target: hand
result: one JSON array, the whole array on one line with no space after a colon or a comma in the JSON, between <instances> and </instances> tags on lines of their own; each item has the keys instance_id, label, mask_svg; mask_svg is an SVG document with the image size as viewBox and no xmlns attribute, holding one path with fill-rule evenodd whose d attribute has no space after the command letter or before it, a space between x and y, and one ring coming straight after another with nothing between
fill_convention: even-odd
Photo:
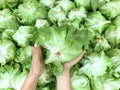
<instances>
[{"instance_id":1,"label":"hand","mask_svg":"<svg viewBox=\"0 0 120 90\"><path fill-rule=\"evenodd\" d=\"M79 62L86 52L87 51L83 51L78 57L73 60L69 61L64 63L64 69L68 69L68 70L73 66Z\"/></svg>"},{"instance_id":2,"label":"hand","mask_svg":"<svg viewBox=\"0 0 120 90\"><path fill-rule=\"evenodd\" d=\"M30 71L31 74L37 76L38 77L43 73L44 67L44 62L42 54L42 51L40 46L35 47L31 46L32 52L32 63Z\"/></svg>"},{"instance_id":3,"label":"hand","mask_svg":"<svg viewBox=\"0 0 120 90\"><path fill-rule=\"evenodd\" d=\"M70 72L70 68L74 65L79 62L86 52L87 51L83 51L76 59L69 61L65 63L64 64L64 70L62 74L57 76L56 75L57 85L57 90L72 90L71 85Z\"/></svg>"}]
</instances>

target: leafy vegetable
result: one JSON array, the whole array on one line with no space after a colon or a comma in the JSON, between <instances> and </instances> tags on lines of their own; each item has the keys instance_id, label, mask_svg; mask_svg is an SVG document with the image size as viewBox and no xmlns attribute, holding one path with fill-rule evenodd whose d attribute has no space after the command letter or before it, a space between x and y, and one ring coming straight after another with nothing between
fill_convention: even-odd
<instances>
[{"instance_id":1,"label":"leafy vegetable","mask_svg":"<svg viewBox=\"0 0 120 90\"><path fill-rule=\"evenodd\" d=\"M24 2L24 3L19 5L18 9L16 10L17 14L18 18L19 16L19 21L24 24L29 25L34 24L36 19L43 19L47 18L47 13L46 8L35 0L31 0L31 1Z\"/></svg>"},{"instance_id":2,"label":"leafy vegetable","mask_svg":"<svg viewBox=\"0 0 120 90\"><path fill-rule=\"evenodd\" d=\"M28 69L30 68L31 58L32 60L32 54L31 47L30 46L26 46L26 47L23 48L23 47L17 50L17 58L16 56L15 61L20 63L24 66L22 67Z\"/></svg>"},{"instance_id":3,"label":"leafy vegetable","mask_svg":"<svg viewBox=\"0 0 120 90\"><path fill-rule=\"evenodd\" d=\"M74 0L75 4L76 2L77 7L82 6L89 10L91 8L90 1L91 0Z\"/></svg>"},{"instance_id":4,"label":"leafy vegetable","mask_svg":"<svg viewBox=\"0 0 120 90\"><path fill-rule=\"evenodd\" d=\"M40 3L44 5L49 8L52 8L54 5L55 0L40 0Z\"/></svg>"},{"instance_id":5,"label":"leafy vegetable","mask_svg":"<svg viewBox=\"0 0 120 90\"><path fill-rule=\"evenodd\" d=\"M25 46L29 45L30 42L32 38L35 31L36 31L35 27L29 26L20 26L19 28L13 36L13 39L17 42L19 46L25 47Z\"/></svg>"},{"instance_id":6,"label":"leafy vegetable","mask_svg":"<svg viewBox=\"0 0 120 90\"><path fill-rule=\"evenodd\" d=\"M17 29L19 26L17 20L16 22L16 17L13 15L12 14L9 9L3 9L5 10L0 10L0 31L4 31L4 29Z\"/></svg>"},{"instance_id":7,"label":"leafy vegetable","mask_svg":"<svg viewBox=\"0 0 120 90\"><path fill-rule=\"evenodd\" d=\"M76 58L81 52L86 51L86 53L82 59L76 64L72 67L70 72L71 78L71 84L72 90L120 90L120 0L0 0L0 90L20 90L21 86L22 86L25 79L28 74L32 60L32 56L31 47L32 46L40 45L42 47L45 64L45 68L43 73L39 79L38 84L36 90L56 90L56 76L62 74L64 70L64 63L72 60Z\"/></svg>"},{"instance_id":8,"label":"leafy vegetable","mask_svg":"<svg viewBox=\"0 0 120 90\"><path fill-rule=\"evenodd\" d=\"M35 35L33 42L35 40L35 43L40 44L45 48L47 49L47 58L45 59L45 62L47 65L48 63L53 63L56 62L57 64L56 65L59 65L58 63L60 62L63 63L67 61L69 61L75 58L84 50L82 49L83 46L85 47L85 49L88 48L89 42L91 40L91 36L93 36L91 35L91 32L87 31L87 30L83 30L84 31L74 30L71 28L62 26L61 27L48 27L48 28L42 28ZM75 42L80 42L81 44L79 44ZM91 35L90 38L89 35ZM85 42L82 41L85 40ZM49 33L49 35L47 33ZM89 40L88 37L89 37Z\"/></svg>"},{"instance_id":9,"label":"leafy vegetable","mask_svg":"<svg viewBox=\"0 0 120 90\"><path fill-rule=\"evenodd\" d=\"M85 26L89 29L95 30L93 31L101 34L110 24L110 21L107 20L103 17L105 16L101 16L103 15L98 11L97 12L93 12L87 16L89 17L87 19L86 17Z\"/></svg>"},{"instance_id":10,"label":"leafy vegetable","mask_svg":"<svg viewBox=\"0 0 120 90\"><path fill-rule=\"evenodd\" d=\"M18 64L14 64L16 65L6 65L2 67L0 67L0 73L1 71L0 76L0 88L1 90L5 90L7 88L13 87L11 86L12 84L11 80L15 78L17 74L18 75L20 72L20 65ZM16 67L17 67L17 68L16 69Z\"/></svg>"},{"instance_id":11,"label":"leafy vegetable","mask_svg":"<svg viewBox=\"0 0 120 90\"><path fill-rule=\"evenodd\" d=\"M112 0L112 1L102 5L102 6L99 7L100 12L104 15L109 19L113 19L118 15L120 14L120 10L119 12L120 6L120 1L118 0Z\"/></svg>"},{"instance_id":12,"label":"leafy vegetable","mask_svg":"<svg viewBox=\"0 0 120 90\"><path fill-rule=\"evenodd\" d=\"M4 39L0 41L0 64L3 65L4 65L9 61L14 59L16 54L16 48L13 42L7 39Z\"/></svg>"},{"instance_id":13,"label":"leafy vegetable","mask_svg":"<svg viewBox=\"0 0 120 90\"><path fill-rule=\"evenodd\" d=\"M75 5L72 1L68 0L59 0L61 1L56 1L56 4L61 7L64 11L64 12L68 13L67 12L75 7Z\"/></svg>"},{"instance_id":14,"label":"leafy vegetable","mask_svg":"<svg viewBox=\"0 0 120 90\"><path fill-rule=\"evenodd\" d=\"M111 25L107 30L105 33L105 36L108 41L109 41L112 46L116 46L115 45L120 43L120 36L119 38L120 34L120 27L114 26L115 25Z\"/></svg>"},{"instance_id":15,"label":"leafy vegetable","mask_svg":"<svg viewBox=\"0 0 120 90\"><path fill-rule=\"evenodd\" d=\"M96 77L104 75L106 72L108 67L112 64L112 60L107 56L106 56L104 52L100 52L102 53L92 53L88 56L87 56L85 61L84 59L83 67L81 67L80 72L82 72L88 76L89 76L89 78L95 77L96 79Z\"/></svg>"},{"instance_id":16,"label":"leafy vegetable","mask_svg":"<svg viewBox=\"0 0 120 90\"><path fill-rule=\"evenodd\" d=\"M57 6L49 10L48 15L49 18L53 23L58 22L58 25L60 25L60 22L66 20L66 16L64 11L62 11L61 7Z\"/></svg>"}]
</instances>

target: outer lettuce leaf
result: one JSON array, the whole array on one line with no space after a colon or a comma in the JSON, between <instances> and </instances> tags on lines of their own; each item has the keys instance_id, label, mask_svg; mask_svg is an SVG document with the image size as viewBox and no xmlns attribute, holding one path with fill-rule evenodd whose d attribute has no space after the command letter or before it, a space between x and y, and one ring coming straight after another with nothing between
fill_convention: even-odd
<instances>
[{"instance_id":1,"label":"outer lettuce leaf","mask_svg":"<svg viewBox=\"0 0 120 90\"><path fill-rule=\"evenodd\" d=\"M104 76L97 78L93 78L91 81L92 90L99 90L97 89L102 90L119 90L120 88L119 83L120 85L120 79L117 79L113 77L107 77L106 79L106 76Z\"/></svg>"},{"instance_id":2,"label":"outer lettuce leaf","mask_svg":"<svg viewBox=\"0 0 120 90\"><path fill-rule=\"evenodd\" d=\"M56 0L40 0L40 3L49 8L53 8L55 1Z\"/></svg>"},{"instance_id":3,"label":"outer lettuce leaf","mask_svg":"<svg viewBox=\"0 0 120 90\"><path fill-rule=\"evenodd\" d=\"M1 39L5 39L6 38L12 40L13 40L13 37L12 37L16 31L17 30L11 29L6 29L2 34Z\"/></svg>"},{"instance_id":4,"label":"outer lettuce leaf","mask_svg":"<svg viewBox=\"0 0 120 90\"><path fill-rule=\"evenodd\" d=\"M88 10L90 10L91 9L90 0L74 0L75 4L76 2L77 7L83 6L84 7Z\"/></svg>"},{"instance_id":5,"label":"outer lettuce leaf","mask_svg":"<svg viewBox=\"0 0 120 90\"><path fill-rule=\"evenodd\" d=\"M32 53L31 48L30 46L26 46L26 47L23 48L23 47L19 49L17 49L17 54L15 60L17 62L21 63L23 68L29 69L31 64L32 57Z\"/></svg>"},{"instance_id":6,"label":"outer lettuce leaf","mask_svg":"<svg viewBox=\"0 0 120 90\"><path fill-rule=\"evenodd\" d=\"M33 24L32 25L35 23L36 19L43 19L47 18L47 12L45 7L35 0L29 0L31 1L27 1L22 4L20 4L18 8L15 12L16 12L18 17L19 17L19 21L24 24L29 25Z\"/></svg>"},{"instance_id":7,"label":"outer lettuce leaf","mask_svg":"<svg viewBox=\"0 0 120 90\"><path fill-rule=\"evenodd\" d=\"M13 7L17 6L17 5L19 1L20 0L0 0L0 10L2 8L6 8L6 7L11 9Z\"/></svg>"},{"instance_id":8,"label":"outer lettuce leaf","mask_svg":"<svg viewBox=\"0 0 120 90\"><path fill-rule=\"evenodd\" d=\"M102 5L106 3L110 2L110 0L90 0L91 4L91 7L93 11L95 11Z\"/></svg>"},{"instance_id":9,"label":"outer lettuce leaf","mask_svg":"<svg viewBox=\"0 0 120 90\"><path fill-rule=\"evenodd\" d=\"M4 31L4 29L17 29L19 26L17 20L16 22L16 17L13 15L12 14L10 10L8 9L2 9L4 10L0 10L0 31Z\"/></svg>"},{"instance_id":10,"label":"outer lettuce leaf","mask_svg":"<svg viewBox=\"0 0 120 90\"><path fill-rule=\"evenodd\" d=\"M16 65L6 65L2 67L0 67L0 88L1 90L5 90L6 89L7 90L7 88L11 88L12 86L11 87L12 83L11 80L13 80L17 74L18 75L20 72L20 65L18 64L14 64Z\"/></svg>"},{"instance_id":11,"label":"outer lettuce leaf","mask_svg":"<svg viewBox=\"0 0 120 90\"><path fill-rule=\"evenodd\" d=\"M76 57L83 51L82 47L88 48L89 43L89 39L90 41L92 37L90 36L91 34L92 33L86 30L82 30L82 31L72 29L72 27L66 27L62 26L60 27L54 27L42 28L36 33L34 38L35 42L35 43L40 44L45 48L47 49L47 57L45 61L47 62L45 63L51 63L57 60L61 62L63 62L70 61L70 60L75 58ZM77 43L78 42L80 43Z\"/></svg>"},{"instance_id":12,"label":"outer lettuce leaf","mask_svg":"<svg viewBox=\"0 0 120 90\"><path fill-rule=\"evenodd\" d=\"M93 44L94 50L98 52L101 51L105 51L111 48L111 47L107 40L103 37L98 37L100 38L94 38L96 39L92 42Z\"/></svg>"},{"instance_id":13,"label":"outer lettuce leaf","mask_svg":"<svg viewBox=\"0 0 120 90\"><path fill-rule=\"evenodd\" d=\"M101 76L105 74L107 70L108 67L112 64L112 60L107 56L106 56L104 52L100 52L102 53L92 53L86 57L88 59L83 59L84 62L82 64L84 65L80 68L79 72L82 73L86 74L89 78Z\"/></svg>"},{"instance_id":14,"label":"outer lettuce leaf","mask_svg":"<svg viewBox=\"0 0 120 90\"><path fill-rule=\"evenodd\" d=\"M112 24L118 27L120 26L120 15L118 16L113 20Z\"/></svg>"},{"instance_id":15,"label":"outer lettuce leaf","mask_svg":"<svg viewBox=\"0 0 120 90\"><path fill-rule=\"evenodd\" d=\"M50 26L49 22L47 20L37 19L36 22L35 26L38 30L39 29L42 27L46 27Z\"/></svg>"},{"instance_id":16,"label":"outer lettuce leaf","mask_svg":"<svg viewBox=\"0 0 120 90\"><path fill-rule=\"evenodd\" d=\"M100 12L105 16L106 16L106 18L110 19L114 19L116 16L120 14L120 0L112 0L112 1L105 4L99 7Z\"/></svg>"},{"instance_id":17,"label":"outer lettuce leaf","mask_svg":"<svg viewBox=\"0 0 120 90\"><path fill-rule=\"evenodd\" d=\"M74 20L78 19L80 22L84 20L83 19L87 17L87 12L85 8L83 7L78 7L80 8L75 8L70 11L68 15L69 20Z\"/></svg>"},{"instance_id":18,"label":"outer lettuce leaf","mask_svg":"<svg viewBox=\"0 0 120 90\"><path fill-rule=\"evenodd\" d=\"M38 85L43 86L51 82L52 80L52 76L51 78L52 74L50 71L50 68L46 66L43 73L42 74L39 78L38 83Z\"/></svg>"},{"instance_id":19,"label":"outer lettuce leaf","mask_svg":"<svg viewBox=\"0 0 120 90\"><path fill-rule=\"evenodd\" d=\"M36 28L32 26L20 26L19 28L13 36L13 39L16 41L19 46L24 47L29 45L31 40L33 36L36 31Z\"/></svg>"},{"instance_id":20,"label":"outer lettuce leaf","mask_svg":"<svg viewBox=\"0 0 120 90\"><path fill-rule=\"evenodd\" d=\"M120 78L120 49L112 49L108 51L107 54L108 56L109 54L109 56L112 60L112 64L110 70L112 75L116 77L116 78Z\"/></svg>"},{"instance_id":21,"label":"outer lettuce leaf","mask_svg":"<svg viewBox=\"0 0 120 90\"><path fill-rule=\"evenodd\" d=\"M120 43L120 26L116 27L118 26L112 25L106 30L105 35L105 37L109 42L112 46L115 46Z\"/></svg>"},{"instance_id":22,"label":"outer lettuce leaf","mask_svg":"<svg viewBox=\"0 0 120 90\"><path fill-rule=\"evenodd\" d=\"M71 78L72 86L72 90L92 90L90 88L89 79L84 75L80 75L78 76L74 76Z\"/></svg>"},{"instance_id":23,"label":"outer lettuce leaf","mask_svg":"<svg viewBox=\"0 0 120 90\"><path fill-rule=\"evenodd\" d=\"M11 80L11 84L12 88L14 88L16 90L21 90L21 88L27 76L28 72L24 70L25 71L20 72L18 75L14 76L15 77Z\"/></svg>"},{"instance_id":24,"label":"outer lettuce leaf","mask_svg":"<svg viewBox=\"0 0 120 90\"><path fill-rule=\"evenodd\" d=\"M110 25L111 21L106 20L102 14L98 11L97 12L93 12L87 16L89 17L87 19L86 17L85 26L89 29L91 29L95 32L100 34Z\"/></svg>"},{"instance_id":25,"label":"outer lettuce leaf","mask_svg":"<svg viewBox=\"0 0 120 90\"><path fill-rule=\"evenodd\" d=\"M54 3L61 7L64 11L66 13L75 7L75 4L70 0L61 0L57 1Z\"/></svg>"},{"instance_id":26,"label":"outer lettuce leaf","mask_svg":"<svg viewBox=\"0 0 120 90\"><path fill-rule=\"evenodd\" d=\"M67 18L64 11L62 10L60 6L56 6L56 7L50 9L48 13L48 16L52 23L53 21L53 23L57 22L60 27L60 22L63 21L65 21Z\"/></svg>"},{"instance_id":27,"label":"outer lettuce leaf","mask_svg":"<svg viewBox=\"0 0 120 90\"><path fill-rule=\"evenodd\" d=\"M88 30L84 30L80 31L79 30L75 30L71 27L63 26L59 27L55 27L56 26L52 27L45 27L41 28L38 32L37 31L34 37L35 44L36 43L42 45L46 50L47 51L46 56L45 63L47 64L51 63L53 68L52 71L52 72L57 73L58 70L59 72L63 71L63 68L62 63L67 62L65 61L69 61L77 57L83 50L82 48L84 47L84 49L88 49L89 47L89 42L92 38L92 34ZM55 67L57 68L54 68Z\"/></svg>"},{"instance_id":28,"label":"outer lettuce leaf","mask_svg":"<svg viewBox=\"0 0 120 90\"><path fill-rule=\"evenodd\" d=\"M0 64L3 65L4 65L9 61L14 59L16 54L16 48L13 42L7 39L4 39L0 41Z\"/></svg>"}]
</instances>

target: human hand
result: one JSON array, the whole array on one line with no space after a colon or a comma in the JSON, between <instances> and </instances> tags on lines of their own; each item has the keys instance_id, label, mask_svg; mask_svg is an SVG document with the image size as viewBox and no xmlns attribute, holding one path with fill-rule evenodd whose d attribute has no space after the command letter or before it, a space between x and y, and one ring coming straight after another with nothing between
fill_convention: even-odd
<instances>
[{"instance_id":1,"label":"human hand","mask_svg":"<svg viewBox=\"0 0 120 90\"><path fill-rule=\"evenodd\" d=\"M73 66L79 62L86 52L87 51L83 51L78 57L73 60L69 61L64 63L64 70L68 69L66 70L68 70Z\"/></svg>"},{"instance_id":2,"label":"human hand","mask_svg":"<svg viewBox=\"0 0 120 90\"><path fill-rule=\"evenodd\" d=\"M44 67L44 62L41 48L40 46L34 47L35 46L31 46L32 52L32 62L31 66L30 73L35 76L38 77L43 73Z\"/></svg>"}]
</instances>

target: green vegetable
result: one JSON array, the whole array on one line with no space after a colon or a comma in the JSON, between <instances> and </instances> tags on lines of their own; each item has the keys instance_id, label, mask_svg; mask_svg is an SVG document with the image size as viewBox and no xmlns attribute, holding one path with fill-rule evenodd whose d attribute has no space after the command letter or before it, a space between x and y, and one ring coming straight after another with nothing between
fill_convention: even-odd
<instances>
[{"instance_id":1,"label":"green vegetable","mask_svg":"<svg viewBox=\"0 0 120 90\"><path fill-rule=\"evenodd\" d=\"M16 65L6 65L2 67L0 67L0 89L2 90L6 90L4 89L12 87L11 84L12 86L12 81L10 80L13 80L16 76L17 75L20 73L20 65L18 64L14 64ZM16 67L17 67L17 68L16 69Z\"/></svg>"},{"instance_id":2,"label":"green vegetable","mask_svg":"<svg viewBox=\"0 0 120 90\"><path fill-rule=\"evenodd\" d=\"M112 46L114 46L120 43L120 27L118 26L119 27L112 25L107 29L106 33L105 31L105 36L106 38Z\"/></svg>"},{"instance_id":3,"label":"green vegetable","mask_svg":"<svg viewBox=\"0 0 120 90\"><path fill-rule=\"evenodd\" d=\"M120 86L119 85L120 83L120 79L117 79L113 77L107 77L107 78L103 76L104 77L96 78L95 78L91 80L92 90L98 90L96 89L103 90L119 90Z\"/></svg>"},{"instance_id":4,"label":"green vegetable","mask_svg":"<svg viewBox=\"0 0 120 90\"><path fill-rule=\"evenodd\" d=\"M108 42L104 37L99 37L101 38L96 38L95 41L93 41L94 50L97 52L101 51L105 51L111 48L110 44Z\"/></svg>"},{"instance_id":5,"label":"green vegetable","mask_svg":"<svg viewBox=\"0 0 120 90\"><path fill-rule=\"evenodd\" d=\"M7 39L4 39L0 41L0 63L1 65L5 65L8 61L10 61L14 59L16 54L16 47L13 42Z\"/></svg>"},{"instance_id":6,"label":"green vegetable","mask_svg":"<svg viewBox=\"0 0 120 90\"><path fill-rule=\"evenodd\" d=\"M76 2L77 7L83 6L84 7L88 10L91 9L90 0L74 0L75 4Z\"/></svg>"},{"instance_id":7,"label":"green vegetable","mask_svg":"<svg viewBox=\"0 0 120 90\"><path fill-rule=\"evenodd\" d=\"M46 26L50 26L50 25L47 20L37 19L36 22L35 27L37 27L37 29L38 29L45 26L48 27Z\"/></svg>"},{"instance_id":8,"label":"green vegetable","mask_svg":"<svg viewBox=\"0 0 120 90\"><path fill-rule=\"evenodd\" d=\"M3 39L7 38L8 39L13 40L12 36L13 36L16 31L17 30L11 29L6 29L2 34L1 38Z\"/></svg>"},{"instance_id":9,"label":"green vegetable","mask_svg":"<svg viewBox=\"0 0 120 90\"><path fill-rule=\"evenodd\" d=\"M70 11L68 15L69 20L73 20L78 19L80 21L81 21L88 16L86 15L87 13L86 9L83 7L79 7L81 8L76 8Z\"/></svg>"},{"instance_id":10,"label":"green vegetable","mask_svg":"<svg viewBox=\"0 0 120 90\"><path fill-rule=\"evenodd\" d=\"M29 46L25 46L27 47L23 47L19 49L17 49L17 56L16 54L17 58L16 56L15 61L21 63L23 67L24 68L29 69L30 67L31 60L32 58L32 54L31 47Z\"/></svg>"},{"instance_id":11,"label":"green vegetable","mask_svg":"<svg viewBox=\"0 0 120 90\"><path fill-rule=\"evenodd\" d=\"M87 16L89 17L87 19L86 17L85 26L89 29L95 30L93 31L100 34L110 25L111 22L105 19L103 15L102 17L102 15L98 10L97 12L93 12Z\"/></svg>"},{"instance_id":12,"label":"green vegetable","mask_svg":"<svg viewBox=\"0 0 120 90\"><path fill-rule=\"evenodd\" d=\"M72 84L72 90L79 90L77 89L82 90L91 90L90 87L89 83L89 79L84 75L79 75L81 76L74 76L71 78Z\"/></svg>"},{"instance_id":13,"label":"green vegetable","mask_svg":"<svg viewBox=\"0 0 120 90\"><path fill-rule=\"evenodd\" d=\"M0 31L4 31L6 29L17 29L19 26L17 20L16 22L16 17L13 15L12 14L10 10L8 9L3 9L5 10L0 10Z\"/></svg>"},{"instance_id":14,"label":"green vegetable","mask_svg":"<svg viewBox=\"0 0 120 90\"><path fill-rule=\"evenodd\" d=\"M49 8L52 8L54 5L55 0L40 0L40 3Z\"/></svg>"},{"instance_id":15,"label":"green vegetable","mask_svg":"<svg viewBox=\"0 0 120 90\"><path fill-rule=\"evenodd\" d=\"M104 75L106 72L108 67L112 64L112 60L107 56L106 56L104 52L99 52L101 53L92 53L88 56L87 56L85 61L84 59L83 67L80 68L80 72L82 72L88 76L89 76L89 78L95 77L96 79L96 77Z\"/></svg>"},{"instance_id":16,"label":"green vegetable","mask_svg":"<svg viewBox=\"0 0 120 90\"><path fill-rule=\"evenodd\" d=\"M120 0L0 0L0 90L20 90L30 70L31 65L32 61L32 53L31 46L41 46L43 53L42 53L45 63L45 68L43 73L39 79L37 85L36 90L55 90L57 89L56 85L57 81L56 80L56 76L62 74L64 70L64 63L72 60L79 56L81 52L86 51L86 53L79 62L72 67L70 71L71 81L71 86L72 90L120 90Z\"/></svg>"},{"instance_id":17,"label":"green vegetable","mask_svg":"<svg viewBox=\"0 0 120 90\"><path fill-rule=\"evenodd\" d=\"M69 11L75 7L75 5L72 1L68 0L58 0L60 1L56 1L56 4L61 7L64 11L65 12L67 13Z\"/></svg>"},{"instance_id":18,"label":"green vegetable","mask_svg":"<svg viewBox=\"0 0 120 90\"><path fill-rule=\"evenodd\" d=\"M92 33L87 30L78 31L80 30L74 30L74 29L70 27L71 28L64 26L60 26L62 27L48 27L48 28L46 27L42 28L35 34L34 39L35 43L40 44L45 48L46 48L47 52L47 56L45 60L46 65L47 64L56 62L59 67L59 62L63 63L67 61L69 61L75 58L84 50L82 48L84 45L85 49L88 49L89 42L92 38ZM80 44L76 43L78 42L82 43ZM86 41L83 41L84 40Z\"/></svg>"},{"instance_id":19,"label":"green vegetable","mask_svg":"<svg viewBox=\"0 0 120 90\"><path fill-rule=\"evenodd\" d=\"M47 17L47 13L46 8L35 0L31 0L31 1L24 2L24 3L19 5L18 9L16 11L18 17L20 22L26 25L30 25L35 23L36 19L46 19Z\"/></svg>"},{"instance_id":20,"label":"green vegetable","mask_svg":"<svg viewBox=\"0 0 120 90\"><path fill-rule=\"evenodd\" d=\"M51 22L56 23L54 22L58 22L58 24L59 26L61 21L65 21L66 19L66 17L65 12L60 8L62 7L57 6L55 7L50 9L48 13L48 16L51 21Z\"/></svg>"},{"instance_id":21,"label":"green vegetable","mask_svg":"<svg viewBox=\"0 0 120 90\"><path fill-rule=\"evenodd\" d=\"M17 43L18 45L24 47L30 44L30 42L36 30L35 27L31 26L20 26L19 28L13 36L13 38Z\"/></svg>"},{"instance_id":22,"label":"green vegetable","mask_svg":"<svg viewBox=\"0 0 120 90\"><path fill-rule=\"evenodd\" d=\"M118 15L120 14L120 0L112 0L112 1L102 5L102 6L99 7L100 12L107 18L109 19L113 19Z\"/></svg>"}]
</instances>

